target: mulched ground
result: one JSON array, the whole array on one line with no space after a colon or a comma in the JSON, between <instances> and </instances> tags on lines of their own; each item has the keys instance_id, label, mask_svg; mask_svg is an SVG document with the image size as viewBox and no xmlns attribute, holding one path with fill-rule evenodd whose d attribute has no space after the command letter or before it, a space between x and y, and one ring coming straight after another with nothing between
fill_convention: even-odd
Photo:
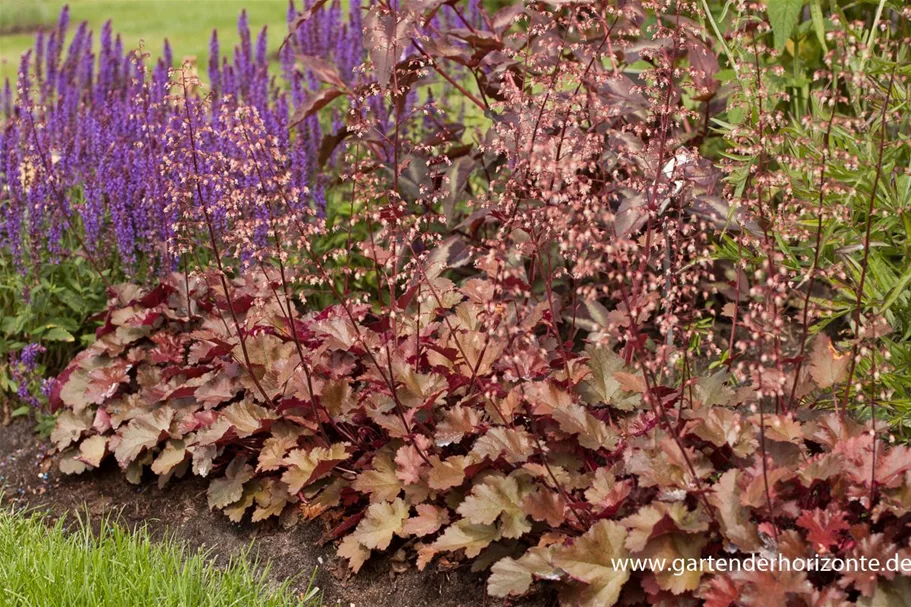
<instances>
[{"instance_id":1,"label":"mulched ground","mask_svg":"<svg viewBox=\"0 0 911 607\"><path fill-rule=\"evenodd\" d=\"M161 491L153 481L137 486L128 484L114 464L75 478L59 474L48 443L35 435L29 422L18 420L6 427L0 427L0 487L5 487L2 501L17 508L32 508L56 517L88 512L93 518L109 513L125 526L146 524L154 534L170 533L193 547L207 547L217 559L236 555L252 545L254 552L271 561L271 574L277 581L299 576L299 590L305 589L311 572L317 568L316 583L324 592L325 606L362 607L463 607L509 605L517 607L555 605L554 597L537 595L521 601L503 602L485 598L483 576L471 573L465 565L444 572L434 565L419 573L411 564L396 563L389 556L372 558L356 577L349 575L343 561L335 557L335 548L331 544L321 545L320 540L328 529L322 521L302 522L290 530L284 530L274 522L233 524L223 515L208 511L206 503L206 481L194 477L176 481Z\"/></svg>"}]
</instances>

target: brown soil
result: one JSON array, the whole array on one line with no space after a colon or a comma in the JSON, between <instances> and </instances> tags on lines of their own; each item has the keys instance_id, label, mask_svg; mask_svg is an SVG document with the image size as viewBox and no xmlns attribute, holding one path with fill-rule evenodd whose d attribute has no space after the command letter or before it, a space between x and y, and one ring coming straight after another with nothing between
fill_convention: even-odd
<instances>
[{"instance_id":1,"label":"brown soil","mask_svg":"<svg viewBox=\"0 0 911 607\"><path fill-rule=\"evenodd\" d=\"M465 607L487 605L543 606L556 604L553 597L539 594L520 601L502 602L484 596L484 576L472 573L465 564L444 572L434 564L421 573L413 567L395 563L388 557L374 556L356 576L349 575L344 563L336 557L334 545L319 543L327 528L321 521L303 522L286 531L273 522L233 524L225 516L208 511L206 504L206 481L194 477L177 481L162 490L152 481L139 486L129 485L115 465L110 465L78 477L63 476L59 473L49 445L32 433L30 423L18 420L7 427L0 427L0 487L5 487L2 501L17 508L29 508L48 513L52 518L86 512L96 517L110 513L125 526L144 524L157 536L167 532L191 546L209 548L216 559L238 555L252 545L254 553L271 562L271 576L277 580L296 578L296 587L305 590L311 571L317 570L315 584L322 589L326 606Z\"/></svg>"}]
</instances>

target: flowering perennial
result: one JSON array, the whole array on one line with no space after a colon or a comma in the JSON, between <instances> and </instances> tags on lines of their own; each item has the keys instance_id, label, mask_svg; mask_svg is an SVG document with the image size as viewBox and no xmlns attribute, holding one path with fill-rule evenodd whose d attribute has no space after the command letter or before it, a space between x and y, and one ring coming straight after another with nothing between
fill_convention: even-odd
<instances>
[{"instance_id":1,"label":"flowering perennial","mask_svg":"<svg viewBox=\"0 0 911 607\"><path fill-rule=\"evenodd\" d=\"M55 255L67 254L64 229L83 235L85 249L99 258L115 253L133 275L141 264L159 265L166 271L179 261L167 245L175 234L177 218L172 192L183 189L190 170L179 146L174 146L175 128L186 121L171 51L166 40L161 58L152 63L142 50L125 50L110 21L100 31L97 47L85 22L77 28L67 49L62 47L69 28L69 12L65 7L55 28L38 34L33 51L23 56L14 92L8 81L0 103L5 118L0 136L0 170L4 185L0 244L25 268L45 251ZM301 203L323 214L325 201L315 190L322 187L314 171L321 138L321 124L314 118L291 126L291 116L317 86L310 72L296 68L296 56L306 53L337 59L351 79L362 56L359 4L351 3L350 23L343 21L338 0L327 11L333 17L319 29L298 30L291 42L281 47L278 78L267 54L267 33L264 27L254 44L245 13L237 21L241 42L230 58L221 54L217 33L213 32L207 87L194 80L189 96L201 130L198 151L237 164L245 160L232 145L232 134L224 119L239 108L256 115L283 155L281 162ZM227 184L210 184L208 188L248 188L242 175L227 174ZM210 173L216 168L206 161L199 170ZM289 20L297 13L291 3Z\"/></svg>"}]
</instances>

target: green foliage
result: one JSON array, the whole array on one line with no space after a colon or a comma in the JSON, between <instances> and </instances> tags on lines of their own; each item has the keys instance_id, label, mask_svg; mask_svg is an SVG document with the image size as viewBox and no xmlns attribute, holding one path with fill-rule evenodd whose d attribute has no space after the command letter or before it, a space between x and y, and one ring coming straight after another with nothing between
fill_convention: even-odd
<instances>
[{"instance_id":1,"label":"green foliage","mask_svg":"<svg viewBox=\"0 0 911 607\"><path fill-rule=\"evenodd\" d=\"M57 262L49 261L42 263L35 276L22 276L9 260L0 259L0 299L5 310L9 311L0 324L0 350L7 352L17 349L28 343L39 341L43 344L56 345L69 350L68 354L92 341L89 333L94 329L85 322L104 308L105 290L102 281L83 257L71 257Z\"/></svg>"},{"instance_id":2,"label":"green foliage","mask_svg":"<svg viewBox=\"0 0 911 607\"><path fill-rule=\"evenodd\" d=\"M724 164L733 194L746 200L766 197L776 238L774 249L786 268L797 275L813 273L809 318L811 334L824 330L839 337L842 349L853 349L858 300L860 323L870 326L879 317L890 327L881 344L884 348L860 359L857 372L882 377L882 394L875 395L891 424L903 434L911 427L911 249L911 114L906 107L911 91L906 81L911 53L901 43L911 32L909 21L902 16L903 4L883 1L840 8L838 4L810 3L810 20L793 29L779 11L786 5L798 14L800 2L768 5L776 48L783 48L782 36L794 34L791 42L777 57L747 36L736 36L728 43L729 61L742 67L740 79L728 81L734 88L726 114L715 122L728 142L741 147L745 130L754 146L748 153L727 149ZM768 250L744 251L733 231L719 242L718 257L732 262L746 256L749 268L759 268L768 258ZM759 136L760 102L765 119L780 111L780 127ZM796 283L790 304L802 309L809 281ZM733 31L747 26L750 15L735 15L728 24ZM759 60L763 90L757 96L754 64ZM767 188L756 187L756 174L762 170ZM858 413L870 417L870 408L862 407Z\"/></svg>"},{"instance_id":3,"label":"green foliage","mask_svg":"<svg viewBox=\"0 0 911 607\"><path fill-rule=\"evenodd\" d=\"M207 78L204 67L208 56L208 43L213 29L218 29L223 48L231 48L240 42L234 25L241 10L247 10L251 23L267 24L269 28L269 53L275 53L281 43L283 33L287 31L285 18L288 2L284 0L227 0L217 3L188 0L150 0L134 1L108 0L82 0L75 2L68 0L3 0L0 10L0 15L9 14L10 21L19 22L18 12L34 13L41 5L52 22L64 5L69 5L73 22L88 21L91 28L97 32L104 22L111 19L117 32L121 34L125 50L138 48L141 42L154 59L159 58L164 38L172 45L175 61L179 63L186 58L193 58L201 66L200 75ZM19 56L34 45L33 35L29 32L5 37L0 47L0 77L15 78Z\"/></svg>"},{"instance_id":4,"label":"green foliage","mask_svg":"<svg viewBox=\"0 0 911 607\"><path fill-rule=\"evenodd\" d=\"M770 23L773 31L776 48L782 49L789 38L798 22L799 17L806 0L766 0L767 10Z\"/></svg>"},{"instance_id":5,"label":"green foliage","mask_svg":"<svg viewBox=\"0 0 911 607\"><path fill-rule=\"evenodd\" d=\"M268 567L263 567L247 553L232 558L227 565L214 565L209 552L195 551L173 539L153 540L146 527L131 532L105 519L94 521L61 519L53 524L38 515L0 510L0 604L13 606L40 605L44 607L133 607L139 605L158 605L170 607L199 606L215 606L318 607L321 603L316 589L308 589L297 597L290 587L294 580L277 585L268 577Z\"/></svg>"},{"instance_id":6,"label":"green foliage","mask_svg":"<svg viewBox=\"0 0 911 607\"><path fill-rule=\"evenodd\" d=\"M94 329L98 324L91 318L103 309L106 301L105 288L101 279L84 258L78 256L40 264L32 274L23 275L11 260L2 255L0 259L0 308L3 312L0 322L0 402L14 401L18 386L9 365L10 357L30 343L40 343L46 350L34 375L38 378L58 373L79 350L94 339ZM33 385L28 387L31 394L39 394L39 385ZM16 407L17 413L22 415L22 409Z\"/></svg>"}]
</instances>

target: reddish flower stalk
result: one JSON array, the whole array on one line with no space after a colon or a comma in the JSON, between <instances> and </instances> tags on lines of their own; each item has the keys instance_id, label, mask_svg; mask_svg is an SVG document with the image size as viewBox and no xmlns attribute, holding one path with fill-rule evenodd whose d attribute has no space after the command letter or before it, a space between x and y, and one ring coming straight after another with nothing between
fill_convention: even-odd
<instances>
[{"instance_id":1,"label":"reddish flower stalk","mask_svg":"<svg viewBox=\"0 0 911 607\"><path fill-rule=\"evenodd\" d=\"M824 210L825 189L826 183L825 175L829 151L830 137L837 112L833 107L823 139L823 149L820 161L819 191L816 212L817 220L813 261L809 271L808 281L803 306L803 313L801 327L800 347L798 352L793 382L785 411L792 410L803 367L809 328L809 319L810 299L815 283L816 273L818 268L822 238L822 218ZM833 79L832 94L837 96L837 76Z\"/></svg>"},{"instance_id":2,"label":"reddish flower stalk","mask_svg":"<svg viewBox=\"0 0 911 607\"><path fill-rule=\"evenodd\" d=\"M185 105L186 122L192 161L195 174L195 188L205 220L209 245L212 251L218 271L218 275L224 292L229 310L244 358L245 368L265 402L270 404L271 400L254 372L247 348L245 332L240 325L231 293L227 280L227 275L223 264L218 242L200 182L201 176L196 147L196 139L190 107L191 101L185 75L181 80Z\"/></svg>"},{"instance_id":3,"label":"reddish flower stalk","mask_svg":"<svg viewBox=\"0 0 911 607\"><path fill-rule=\"evenodd\" d=\"M888 86L880 116L881 126L881 132L875 176L867 208L864 240L863 247L864 252L861 263L861 275L856 290L856 298L853 316L855 339L851 350L851 354L841 411L843 417L850 400L850 395L861 341L863 337L860 324L864 289L867 275L870 249L870 242L876 196L883 169L883 158L886 142L887 116L894 86L896 67L892 67Z\"/></svg>"}]
</instances>

